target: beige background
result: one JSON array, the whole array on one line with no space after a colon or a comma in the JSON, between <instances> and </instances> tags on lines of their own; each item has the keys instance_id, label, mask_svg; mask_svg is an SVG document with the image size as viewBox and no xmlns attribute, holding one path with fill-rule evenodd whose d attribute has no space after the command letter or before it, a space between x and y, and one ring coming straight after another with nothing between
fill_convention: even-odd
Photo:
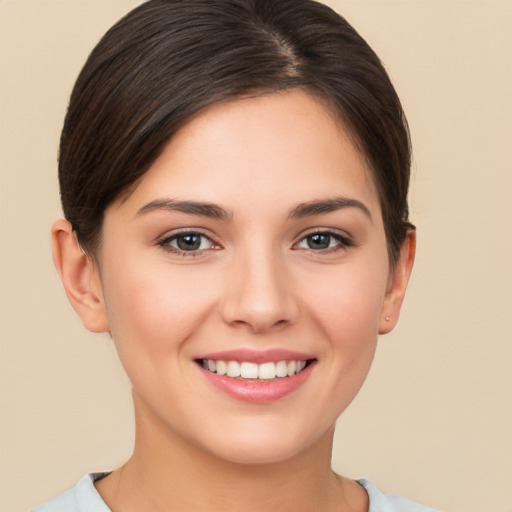
<instances>
[{"instance_id":1,"label":"beige background","mask_svg":"<svg viewBox=\"0 0 512 512\"><path fill-rule=\"evenodd\" d=\"M338 423L334 468L354 477L367 476L383 488L451 512L512 512L512 449L512 299L512 200L512 5L511 1L333 0L329 2L349 19L385 61L408 113L415 149L412 216L418 227L419 245L416 267L400 325L392 335L382 338L373 370L359 397ZM126 0L0 0L0 50L1 284L0 511L19 512L67 488L87 471L113 468L129 455L133 436L129 388L108 337L85 333L66 300L52 266L48 233L51 222L60 215L56 174L56 148L69 92L84 59L102 33L137 2Z\"/></svg>"}]
</instances>

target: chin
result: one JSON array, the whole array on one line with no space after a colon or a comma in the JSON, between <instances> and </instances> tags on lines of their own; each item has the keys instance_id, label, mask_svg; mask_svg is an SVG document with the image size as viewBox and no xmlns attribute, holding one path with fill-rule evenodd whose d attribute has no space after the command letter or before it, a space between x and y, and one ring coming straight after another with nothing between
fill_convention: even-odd
<instances>
[{"instance_id":1,"label":"chin","mask_svg":"<svg viewBox=\"0 0 512 512\"><path fill-rule=\"evenodd\" d=\"M267 444L262 447L259 442L249 445L245 443L241 445L236 444L211 453L218 458L234 464L245 465L266 465L283 463L294 458L300 454L306 448L300 447L283 446L276 443L272 445Z\"/></svg>"},{"instance_id":2,"label":"chin","mask_svg":"<svg viewBox=\"0 0 512 512\"><path fill-rule=\"evenodd\" d=\"M264 428L260 426L249 430L233 432L232 435L225 435L215 441L209 439L207 450L216 457L235 464L246 465L264 465L284 463L298 457L308 451L312 446L326 442L330 445L334 431L334 426L323 432L305 432L299 429L295 432L291 429L282 427L278 429Z\"/></svg>"}]
</instances>

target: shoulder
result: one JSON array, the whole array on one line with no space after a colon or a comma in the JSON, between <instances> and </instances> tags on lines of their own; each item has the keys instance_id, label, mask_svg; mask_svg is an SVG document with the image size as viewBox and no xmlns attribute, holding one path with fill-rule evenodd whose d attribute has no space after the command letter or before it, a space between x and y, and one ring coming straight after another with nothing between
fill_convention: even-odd
<instances>
[{"instance_id":1,"label":"shoulder","mask_svg":"<svg viewBox=\"0 0 512 512\"><path fill-rule=\"evenodd\" d=\"M93 473L84 476L74 487L54 498L34 508L31 512L111 512L94 487L94 482L107 474L104 473Z\"/></svg>"},{"instance_id":2,"label":"shoulder","mask_svg":"<svg viewBox=\"0 0 512 512\"><path fill-rule=\"evenodd\" d=\"M382 492L371 482L365 479L356 480L368 493L370 503L369 512L439 512L434 509L421 505L401 496L390 494L386 494Z\"/></svg>"}]
</instances>

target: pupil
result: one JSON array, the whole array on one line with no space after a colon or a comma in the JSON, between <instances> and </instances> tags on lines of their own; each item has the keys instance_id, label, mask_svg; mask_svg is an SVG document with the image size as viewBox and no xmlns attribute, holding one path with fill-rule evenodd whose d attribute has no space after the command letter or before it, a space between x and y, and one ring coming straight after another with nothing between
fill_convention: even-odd
<instances>
[{"instance_id":1,"label":"pupil","mask_svg":"<svg viewBox=\"0 0 512 512\"><path fill-rule=\"evenodd\" d=\"M309 236L308 237L308 247L312 249L324 249L329 247L330 241L330 235L320 234L314 234Z\"/></svg>"},{"instance_id":2,"label":"pupil","mask_svg":"<svg viewBox=\"0 0 512 512\"><path fill-rule=\"evenodd\" d=\"M177 243L178 247L182 250L188 251L195 250L199 249L201 240L199 235L189 234L191 235L184 235L178 238Z\"/></svg>"}]
</instances>

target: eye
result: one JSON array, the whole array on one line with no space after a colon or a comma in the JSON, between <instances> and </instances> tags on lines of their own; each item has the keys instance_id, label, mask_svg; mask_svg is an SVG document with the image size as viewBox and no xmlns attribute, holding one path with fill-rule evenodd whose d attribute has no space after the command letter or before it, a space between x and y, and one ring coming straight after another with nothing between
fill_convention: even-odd
<instances>
[{"instance_id":1,"label":"eye","mask_svg":"<svg viewBox=\"0 0 512 512\"><path fill-rule=\"evenodd\" d=\"M218 247L211 239L202 233L191 231L187 231L174 234L163 239L158 244L167 250L181 254L188 253L192 254L211 249L214 249Z\"/></svg>"},{"instance_id":2,"label":"eye","mask_svg":"<svg viewBox=\"0 0 512 512\"><path fill-rule=\"evenodd\" d=\"M304 237L297 243L296 247L300 249L305 249L317 251L324 251L342 249L351 246L352 244L351 240L346 237L334 232L325 231L310 233Z\"/></svg>"}]
</instances>

